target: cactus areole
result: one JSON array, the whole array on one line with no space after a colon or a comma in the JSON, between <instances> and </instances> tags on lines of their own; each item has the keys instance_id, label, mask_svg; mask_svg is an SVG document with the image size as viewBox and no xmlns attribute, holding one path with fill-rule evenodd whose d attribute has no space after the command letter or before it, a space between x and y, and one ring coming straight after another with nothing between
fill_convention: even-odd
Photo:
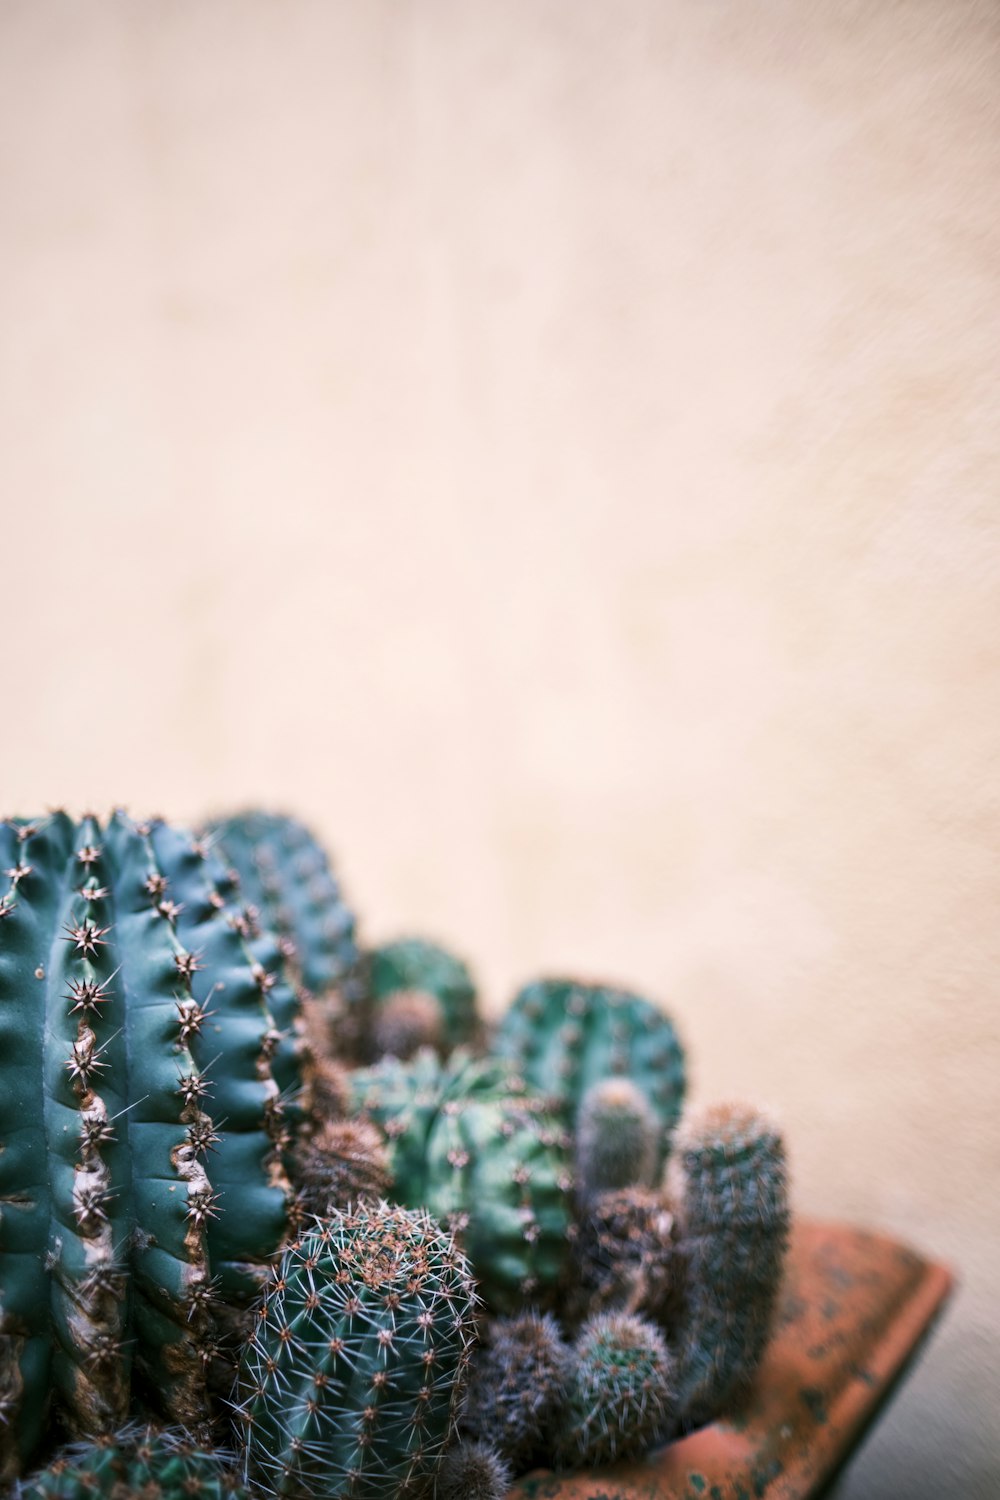
<instances>
[{"instance_id":1,"label":"cactus areole","mask_svg":"<svg viewBox=\"0 0 1000 1500\"><path fill-rule=\"evenodd\" d=\"M134 1379L170 1421L193 1424L206 1418L206 1373L213 1354L213 1303L246 1304L256 1295L271 1258L285 1240L292 1195L284 1165L291 1134L301 1116L302 1053L296 1034L296 999L283 977L279 952L257 941L252 952L222 864L205 844L161 821L139 825L119 812L107 825L60 814L0 824L0 1409L0 1477L12 1477L39 1445L53 1398L71 1432L83 1435L117 1430L128 1413Z\"/></svg>"}]
</instances>

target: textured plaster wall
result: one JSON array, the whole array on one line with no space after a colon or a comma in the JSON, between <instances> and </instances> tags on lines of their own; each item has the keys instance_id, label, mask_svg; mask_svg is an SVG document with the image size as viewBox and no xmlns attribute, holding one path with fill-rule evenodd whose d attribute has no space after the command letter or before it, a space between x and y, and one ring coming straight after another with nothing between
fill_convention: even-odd
<instances>
[{"instance_id":1,"label":"textured plaster wall","mask_svg":"<svg viewBox=\"0 0 1000 1500\"><path fill-rule=\"evenodd\" d=\"M999 1287L1000 641L998 73L1000 16L994 4L824 0L373 0L101 3L7 0L0 7L0 436L2 810L122 803L181 816L249 799L297 807L330 839L371 934L431 929L474 956L494 1007L529 973L561 966L622 977L664 998L684 1026L701 1099L733 1092L772 1101L788 1123L800 1209L886 1227L960 1266L964 1287L929 1355L844 1482L842 1495L877 1500L998 1492Z\"/></svg>"}]
</instances>

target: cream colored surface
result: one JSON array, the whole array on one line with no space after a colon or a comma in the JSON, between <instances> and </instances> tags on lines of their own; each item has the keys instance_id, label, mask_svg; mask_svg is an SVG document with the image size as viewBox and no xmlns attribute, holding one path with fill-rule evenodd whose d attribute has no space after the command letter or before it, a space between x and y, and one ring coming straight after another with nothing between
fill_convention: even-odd
<instances>
[{"instance_id":1,"label":"cream colored surface","mask_svg":"<svg viewBox=\"0 0 1000 1500\"><path fill-rule=\"evenodd\" d=\"M412 927L442 934L475 958L494 1007L529 973L563 967L620 977L663 997L684 1025L700 1099L735 1093L769 1100L785 1115L801 1210L886 1227L960 1266L964 1288L925 1362L842 1486L850 1498L998 1493L1000 807L998 12L994 4L688 0L391 0L5 2L0 10L0 456L4 618L1 786L8 809L126 803L183 817L246 800L295 807L329 837L371 935Z\"/></svg>"}]
</instances>

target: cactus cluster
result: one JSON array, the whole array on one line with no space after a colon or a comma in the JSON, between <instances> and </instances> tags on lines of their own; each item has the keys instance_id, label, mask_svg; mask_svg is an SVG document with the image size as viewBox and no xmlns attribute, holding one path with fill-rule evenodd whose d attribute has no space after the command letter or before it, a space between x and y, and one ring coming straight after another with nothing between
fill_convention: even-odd
<instances>
[{"instance_id":1,"label":"cactus cluster","mask_svg":"<svg viewBox=\"0 0 1000 1500\"><path fill-rule=\"evenodd\" d=\"M48 1429L80 1437L15 1492L24 1500L284 1497L288 1500L501 1500L511 1476L538 1464L593 1465L633 1456L734 1406L752 1379L768 1339L789 1227L783 1140L766 1118L736 1105L682 1114L686 1063L672 1023L656 1005L624 989L540 979L518 993L488 1052L468 966L437 945L413 938L364 951L323 851L299 823L267 813L227 819L200 835L117 813L107 822L58 814L0 822L0 1476L13 1481L39 1453ZM238 1477L225 1447L237 1433Z\"/></svg>"}]
</instances>

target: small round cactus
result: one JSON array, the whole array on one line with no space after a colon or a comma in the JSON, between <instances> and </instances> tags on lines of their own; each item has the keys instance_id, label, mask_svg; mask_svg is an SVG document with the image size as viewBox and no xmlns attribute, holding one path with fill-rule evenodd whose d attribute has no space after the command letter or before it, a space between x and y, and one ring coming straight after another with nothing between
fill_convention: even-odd
<instances>
[{"instance_id":1,"label":"small round cactus","mask_svg":"<svg viewBox=\"0 0 1000 1500\"><path fill-rule=\"evenodd\" d=\"M667 1436L676 1412L675 1364L660 1331L652 1323L631 1315L615 1313L597 1315L586 1323L574 1345L567 1396L558 1427L555 1450L559 1467L592 1466L640 1455Z\"/></svg>"},{"instance_id":2,"label":"small round cactus","mask_svg":"<svg viewBox=\"0 0 1000 1500\"><path fill-rule=\"evenodd\" d=\"M481 1025L476 1006L476 985L470 970L463 960L440 945L421 938L403 938L376 947L367 954L368 979L371 997L373 1037L377 1050L403 1055L392 1047L378 1047L380 1027L388 1023L391 1035L395 1023L384 1021L383 1014L387 1009L398 1008L396 997L405 992L418 992L436 1002L434 1034L424 1039L443 1054L462 1044L476 1042ZM424 1005L425 1020L429 1011Z\"/></svg>"},{"instance_id":3,"label":"small round cactus","mask_svg":"<svg viewBox=\"0 0 1000 1500\"><path fill-rule=\"evenodd\" d=\"M681 1416L686 1427L700 1425L730 1405L748 1387L768 1342L783 1268L789 1224L785 1149L779 1129L762 1114L744 1105L721 1105L688 1114L678 1129L670 1176L679 1218L681 1252L685 1261L686 1307L681 1340Z\"/></svg>"},{"instance_id":4,"label":"small round cactus","mask_svg":"<svg viewBox=\"0 0 1000 1500\"><path fill-rule=\"evenodd\" d=\"M575 1142L578 1187L584 1196L635 1186L651 1187L655 1177L659 1153L660 1123L642 1088L631 1079L621 1077L607 1079L592 1085L583 1096L576 1121Z\"/></svg>"},{"instance_id":5,"label":"small round cactus","mask_svg":"<svg viewBox=\"0 0 1000 1500\"><path fill-rule=\"evenodd\" d=\"M390 993L376 1009L372 1023L372 1037L373 1051L377 1057L389 1056L404 1060L410 1059L422 1046L429 1046L439 1053L444 1049L445 1027L443 1010L439 999L427 990L405 989Z\"/></svg>"},{"instance_id":6,"label":"small round cactus","mask_svg":"<svg viewBox=\"0 0 1000 1500\"><path fill-rule=\"evenodd\" d=\"M439 1466L436 1483L436 1500L504 1500L512 1478L510 1468L498 1451L485 1443L466 1441L460 1441L447 1452Z\"/></svg>"},{"instance_id":7,"label":"small round cactus","mask_svg":"<svg viewBox=\"0 0 1000 1500\"><path fill-rule=\"evenodd\" d=\"M206 1449L185 1430L128 1427L116 1435L74 1444L62 1451L46 1468L32 1475L14 1491L19 1500L121 1500L130 1496L141 1496L143 1500L250 1500L233 1467L232 1455L222 1450Z\"/></svg>"},{"instance_id":8,"label":"small round cactus","mask_svg":"<svg viewBox=\"0 0 1000 1500\"><path fill-rule=\"evenodd\" d=\"M518 1474L545 1460L552 1424L564 1399L572 1356L554 1317L531 1309L514 1317L494 1319L486 1326L484 1340L472 1356L466 1400L459 1423L464 1433L497 1449Z\"/></svg>"},{"instance_id":9,"label":"small round cactus","mask_svg":"<svg viewBox=\"0 0 1000 1500\"><path fill-rule=\"evenodd\" d=\"M297 1500L384 1500L385 1495L416 1496L429 1481L452 1433L475 1329L475 1293L467 1260L427 1215L382 1203L333 1214L285 1252L266 1291L255 1330L241 1362L239 1414L243 1421L246 1469L262 1493Z\"/></svg>"}]
</instances>

